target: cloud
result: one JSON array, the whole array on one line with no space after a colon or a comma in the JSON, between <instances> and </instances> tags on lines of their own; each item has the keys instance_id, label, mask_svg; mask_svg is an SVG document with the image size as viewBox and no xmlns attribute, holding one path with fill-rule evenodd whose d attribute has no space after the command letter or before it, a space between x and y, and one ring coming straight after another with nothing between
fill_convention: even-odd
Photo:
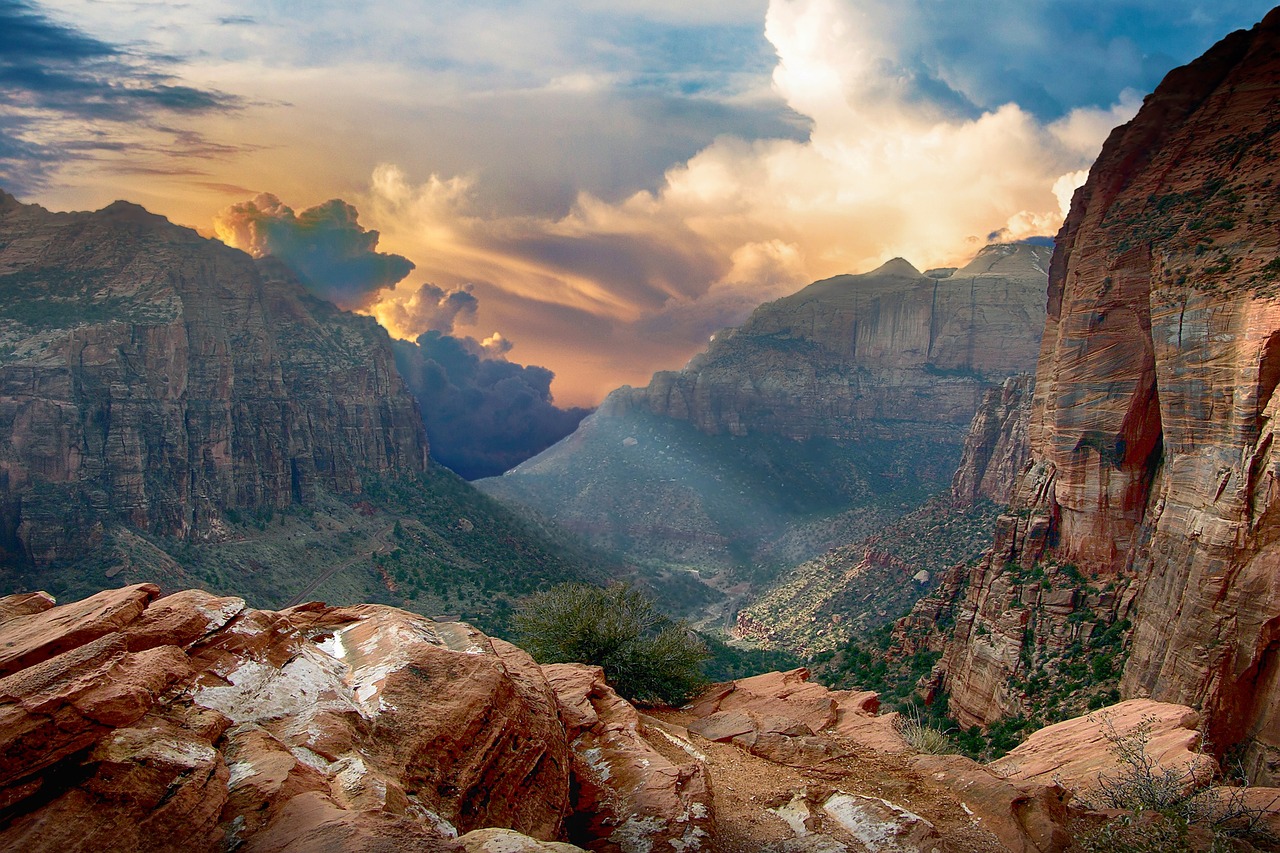
<instances>
[{"instance_id":1,"label":"cloud","mask_svg":"<svg viewBox=\"0 0 1280 853\"><path fill-rule=\"evenodd\" d=\"M522 365L483 356L504 346L498 334L481 344L470 338L457 338L431 330L414 341L393 341L398 369L422 408L432 457L467 479L499 475L571 433L590 410L580 408L564 410L555 407L550 390L553 373L542 367Z\"/></svg>"},{"instance_id":2,"label":"cloud","mask_svg":"<svg viewBox=\"0 0 1280 853\"><path fill-rule=\"evenodd\" d=\"M470 285L446 290L426 282L416 290L406 296L393 295L376 304L373 310L374 315L382 325L401 338L414 338L427 331L451 334L458 323L468 324L474 323L477 313L478 300L471 292Z\"/></svg>"},{"instance_id":3,"label":"cloud","mask_svg":"<svg viewBox=\"0 0 1280 853\"><path fill-rule=\"evenodd\" d=\"M897 255L924 267L961 265L987 243L990 234L1007 241L1054 234L1109 129L1137 111L1137 93L1120 93L1115 104L1079 107L1046 121L1013 102L982 109L974 93L931 74L865 11L864 6L836 0L773 0L764 31L775 50L774 92L812 127L805 139L719 137L687 160L668 169L658 187L612 201L581 191L563 216L487 216L475 177L433 175L417 185L397 166L377 168L361 204L401 250L421 260L426 276L443 288L470 282L481 302L477 320L512 337L522 353L566 377L559 393L576 401L593 401L620 382L645 383L651 371L683 364L719 328L740 323L755 306L829 275L868 270Z\"/></svg>"},{"instance_id":4,"label":"cloud","mask_svg":"<svg viewBox=\"0 0 1280 853\"><path fill-rule=\"evenodd\" d=\"M102 41L73 26L57 22L27 0L0 1L0 182L21 193L44 188L61 164L132 148L158 150L177 156L210 156L202 135L192 129L175 130L162 124L160 116L197 116L235 111L242 105L239 99L223 92L183 84L167 71L172 59ZM222 154L244 150L238 146L222 146Z\"/></svg>"},{"instance_id":5,"label":"cloud","mask_svg":"<svg viewBox=\"0 0 1280 853\"><path fill-rule=\"evenodd\" d=\"M359 224L357 208L341 200L334 199L296 213L273 194L263 192L251 200L230 206L214 217L214 229L219 239L256 257L271 255L289 265L315 294L345 308L364 308L378 291L393 286L413 270L414 264L402 256L377 252L379 232L367 230ZM408 299L393 303L385 310L405 312L409 303L418 309L420 291ZM455 299L458 307L453 316L468 310L466 293ZM469 310L475 311L472 297Z\"/></svg>"}]
</instances>

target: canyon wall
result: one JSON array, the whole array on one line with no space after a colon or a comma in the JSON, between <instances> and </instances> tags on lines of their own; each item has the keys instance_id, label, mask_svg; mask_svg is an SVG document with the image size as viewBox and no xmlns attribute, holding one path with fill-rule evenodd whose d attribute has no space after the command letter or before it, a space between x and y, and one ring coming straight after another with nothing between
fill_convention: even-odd
<instances>
[{"instance_id":1,"label":"canyon wall","mask_svg":"<svg viewBox=\"0 0 1280 853\"><path fill-rule=\"evenodd\" d=\"M995 551L970 573L937 678L951 693L951 708L966 725L1030 710L1032 702L1023 686L1046 651L1089 643L1089 634L1128 617L1134 628L1120 686L1122 694L1184 703L1204 710L1209 738L1221 750L1241 743L1255 778L1280 778L1280 552L1277 548L1277 461L1272 453L1280 356L1280 10L1252 30L1231 34L1196 62L1170 73L1131 122L1113 131L1060 232L1051 267L1048 310L1029 429L1033 464L1021 479L1012 513L1001 520ZM1042 581L1025 572L1043 558ZM1054 606L1045 605L1042 588L1060 595Z\"/></svg>"},{"instance_id":2,"label":"canyon wall","mask_svg":"<svg viewBox=\"0 0 1280 853\"><path fill-rule=\"evenodd\" d=\"M168 537L216 539L224 511L274 508L305 502L317 487L339 494L359 493L364 474L424 470L427 441L417 406L396 373L386 334L372 319L354 316L310 296L283 266L246 255L121 201L95 213L52 213L0 193L0 544L6 560L47 561L77 557L101 542L104 529L116 523Z\"/></svg>"},{"instance_id":3,"label":"canyon wall","mask_svg":"<svg viewBox=\"0 0 1280 853\"><path fill-rule=\"evenodd\" d=\"M1043 311L1048 248L1024 244L1003 244L986 247L965 268L922 272L898 258L867 274L839 276L812 284L793 295L762 306L739 328L722 333L682 371L656 373L647 388L622 390L612 405L631 403L657 415L688 421L705 434L775 433L797 439L820 437L842 440L872 437L896 441L907 428L922 440L960 441L986 388L1036 362Z\"/></svg>"}]
</instances>

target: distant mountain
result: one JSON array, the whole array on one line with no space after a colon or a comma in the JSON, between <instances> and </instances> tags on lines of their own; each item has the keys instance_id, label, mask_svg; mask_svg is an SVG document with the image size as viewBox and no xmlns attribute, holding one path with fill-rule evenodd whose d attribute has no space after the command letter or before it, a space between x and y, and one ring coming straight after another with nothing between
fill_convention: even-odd
<instances>
[{"instance_id":1,"label":"distant mountain","mask_svg":"<svg viewBox=\"0 0 1280 853\"><path fill-rule=\"evenodd\" d=\"M353 315L308 294L286 267L270 259L260 261L122 201L94 213L52 213L0 193L0 544L4 587L32 585L81 593L135 579L185 586L195 583L253 595L262 606L278 605L301 592L404 601L427 589L419 609L460 609L481 598L494 607L494 593L582 575L581 567L499 507L431 464L420 408L397 373L387 333L371 319ZM328 586L311 583L339 566Z\"/></svg>"},{"instance_id":2,"label":"distant mountain","mask_svg":"<svg viewBox=\"0 0 1280 853\"><path fill-rule=\"evenodd\" d=\"M1043 320L1049 248L1024 244L988 246L964 269L921 272L899 258L870 273L830 278L757 309L742 327L721 333L682 371L657 373L647 388L620 388L568 438L499 478L477 481L486 492L542 513L566 528L646 566L659 581L683 589L701 581L738 597L766 582L780 569L865 537L910 512L951 482L971 420L985 392L1012 375L1034 370Z\"/></svg>"}]
</instances>

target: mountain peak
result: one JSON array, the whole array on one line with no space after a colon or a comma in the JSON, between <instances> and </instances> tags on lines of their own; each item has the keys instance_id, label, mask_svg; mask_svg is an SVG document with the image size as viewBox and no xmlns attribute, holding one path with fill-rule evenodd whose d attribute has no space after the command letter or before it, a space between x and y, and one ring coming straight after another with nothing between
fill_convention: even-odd
<instances>
[{"instance_id":1,"label":"mountain peak","mask_svg":"<svg viewBox=\"0 0 1280 853\"><path fill-rule=\"evenodd\" d=\"M920 271L916 268L911 263L900 257L895 257L871 272L870 275L881 276L918 277L921 275Z\"/></svg>"}]
</instances>

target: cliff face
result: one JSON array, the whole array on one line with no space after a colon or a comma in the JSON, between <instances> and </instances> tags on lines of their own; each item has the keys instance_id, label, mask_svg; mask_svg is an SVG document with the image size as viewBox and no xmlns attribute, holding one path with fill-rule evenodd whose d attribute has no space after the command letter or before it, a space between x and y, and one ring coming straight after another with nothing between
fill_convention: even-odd
<instances>
[{"instance_id":1,"label":"cliff face","mask_svg":"<svg viewBox=\"0 0 1280 853\"><path fill-rule=\"evenodd\" d=\"M1048 249L1024 244L990 246L959 271L923 274L899 258L868 274L840 276L817 282L793 295L760 307L741 328L722 334L683 371L657 373L648 388L625 391L623 398L658 415L687 421L706 434L776 433L796 439L823 437L840 440L867 437L898 439L904 427L917 431L921 438L959 441L987 387L1033 363L1039 348Z\"/></svg>"},{"instance_id":2,"label":"cliff face","mask_svg":"<svg viewBox=\"0 0 1280 853\"><path fill-rule=\"evenodd\" d=\"M1027 374L1008 378L1001 387L987 390L966 436L960 463L953 478L951 492L954 499L965 506L983 498L1005 505L1010 503L1020 475L1030 456L1028 429L1031 411L1033 377Z\"/></svg>"},{"instance_id":3,"label":"cliff face","mask_svg":"<svg viewBox=\"0 0 1280 853\"><path fill-rule=\"evenodd\" d=\"M1050 563L1080 568L1118 601L1090 603L1088 615L1130 616L1135 627L1121 692L1203 707L1211 740L1221 749L1245 741L1254 774L1275 779L1280 769L1280 576L1277 566L1277 464L1272 450L1280 364L1280 158L1280 11L1250 31L1230 35L1193 64L1170 73L1132 122L1113 132L1060 233L1050 272L1049 305L1030 428L1034 464L1020 485L1022 514L1004 519L996 553L973 573L943 665L954 705L972 722L1027 708L1027 695L1006 683L1048 644L1080 640L1081 619L1035 623L1035 607L1016 573L1047 551ZM1078 582L1063 614L1079 609L1088 587Z\"/></svg>"},{"instance_id":4,"label":"cliff face","mask_svg":"<svg viewBox=\"0 0 1280 853\"><path fill-rule=\"evenodd\" d=\"M95 213L56 214L0 196L0 545L37 563L78 556L101 541L105 527L116 523L160 535L199 539L217 538L223 510L268 508L304 502L317 487L341 494L360 492L362 473L424 470L426 439L418 409L396 374L386 335L372 320L349 315L308 295L283 267L250 257L121 201Z\"/></svg>"}]
</instances>

